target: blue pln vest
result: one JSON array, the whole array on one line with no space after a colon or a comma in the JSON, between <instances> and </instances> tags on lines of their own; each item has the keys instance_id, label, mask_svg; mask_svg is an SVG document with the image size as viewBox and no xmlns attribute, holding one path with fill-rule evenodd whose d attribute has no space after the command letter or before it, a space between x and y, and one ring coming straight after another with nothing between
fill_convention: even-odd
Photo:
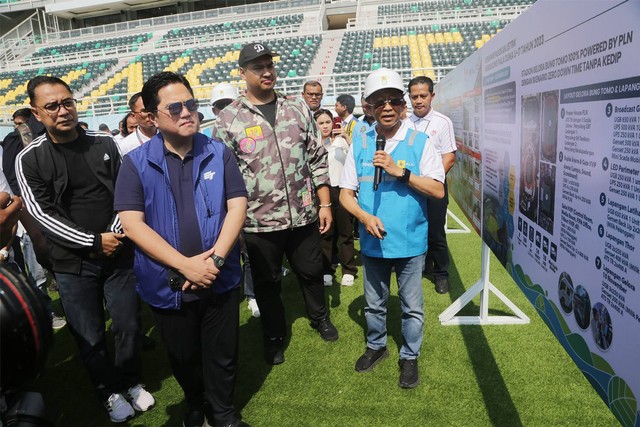
<instances>
[{"instance_id":1,"label":"blue pln vest","mask_svg":"<svg viewBox=\"0 0 640 427\"><path fill-rule=\"evenodd\" d=\"M387 233L383 241L368 234L364 226L360 224L360 240L361 252L366 256L380 258L404 258L417 256L427 252L428 219L427 212L427 196L411 189L407 183L403 183L383 171L382 180L377 191L373 191L374 168L372 161L376 149L375 145L376 133L372 128L369 132L354 134L353 148L356 170L359 182L358 203L363 210L380 218ZM420 159L429 135L413 130L408 130L405 137L390 154L395 163L410 170L413 174L420 175Z\"/></svg>"}]
</instances>

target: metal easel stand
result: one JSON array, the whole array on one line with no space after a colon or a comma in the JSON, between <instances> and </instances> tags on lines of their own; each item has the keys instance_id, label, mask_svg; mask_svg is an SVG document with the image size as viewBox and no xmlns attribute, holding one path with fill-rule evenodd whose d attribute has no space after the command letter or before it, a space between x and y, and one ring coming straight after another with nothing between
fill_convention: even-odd
<instances>
[{"instance_id":1,"label":"metal easel stand","mask_svg":"<svg viewBox=\"0 0 640 427\"><path fill-rule=\"evenodd\" d=\"M445 222L445 231L447 234L458 233L470 233L469 227L462 221L451 211L447 209L447 214ZM449 216L454 220L458 227L454 228L448 228L448 220Z\"/></svg>"},{"instance_id":2,"label":"metal easel stand","mask_svg":"<svg viewBox=\"0 0 640 427\"><path fill-rule=\"evenodd\" d=\"M442 325L494 325L517 324L528 324L530 321L529 317L523 312L489 281L490 249L483 241L482 248L482 276L476 283L439 315L439 319ZM500 299L514 314L510 316L489 316L489 296L491 292ZM479 316L455 316L460 311L475 298L480 293L480 312Z\"/></svg>"}]
</instances>

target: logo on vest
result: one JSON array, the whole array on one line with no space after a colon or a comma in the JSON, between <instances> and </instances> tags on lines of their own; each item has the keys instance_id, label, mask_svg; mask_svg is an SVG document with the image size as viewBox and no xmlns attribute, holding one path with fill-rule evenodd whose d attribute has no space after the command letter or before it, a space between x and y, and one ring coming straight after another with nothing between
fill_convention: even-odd
<instances>
[{"instance_id":1,"label":"logo on vest","mask_svg":"<svg viewBox=\"0 0 640 427\"><path fill-rule=\"evenodd\" d=\"M217 173L213 171L208 171L203 174L203 179L206 180L212 180L214 175Z\"/></svg>"},{"instance_id":2,"label":"logo on vest","mask_svg":"<svg viewBox=\"0 0 640 427\"><path fill-rule=\"evenodd\" d=\"M104 162L108 162L110 160L110 156L106 153L105 152L103 159Z\"/></svg>"}]
</instances>

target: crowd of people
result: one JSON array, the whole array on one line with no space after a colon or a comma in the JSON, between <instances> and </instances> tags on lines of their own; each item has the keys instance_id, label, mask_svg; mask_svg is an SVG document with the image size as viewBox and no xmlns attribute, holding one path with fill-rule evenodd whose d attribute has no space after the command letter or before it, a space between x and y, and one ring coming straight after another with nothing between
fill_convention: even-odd
<instances>
[{"instance_id":1,"label":"crowd of people","mask_svg":"<svg viewBox=\"0 0 640 427\"><path fill-rule=\"evenodd\" d=\"M30 281L47 295L45 269L53 272L68 325L94 389L113 422L123 422L153 407L156 399L142 386L140 300L150 307L176 379L185 394L184 426L243 426L233 402L238 356L239 308L243 293L253 316L260 318L264 338L263 357L268 365L285 363L286 311L281 296L284 256L299 283L310 327L325 341L338 341L339 333L331 319L324 288L332 285L340 264L342 286L353 286L358 273L354 241L359 235L367 326L365 351L355 363L355 371L368 372L388 356L386 319L392 271L396 274L402 313L399 387L412 388L419 384L418 362L424 329L423 272L433 272L436 292L448 293L448 251L444 229L447 202L445 176L453 164L456 149L451 120L432 109L433 81L417 76L405 87L399 73L382 67L367 76L361 100L363 116L354 118L355 100L351 95L338 95L333 111L322 107L323 87L317 80L305 83L300 97L287 96L274 89L277 78L273 54L267 45L252 42L241 48L238 72L247 85L244 95L228 83L214 86L210 103L216 119L210 138L200 132L199 104L186 77L170 72L155 74L129 101L130 111L122 121L124 137L114 139L108 129L93 131L79 125L76 99L66 82L53 76L36 76L27 85L30 107L13 116L17 131L5 139L0 184L0 260L30 274ZM105 334L105 307L111 318L116 347L111 358ZM14 244L18 222L24 226L18 247ZM408 94L414 112L406 119Z\"/></svg>"}]
</instances>

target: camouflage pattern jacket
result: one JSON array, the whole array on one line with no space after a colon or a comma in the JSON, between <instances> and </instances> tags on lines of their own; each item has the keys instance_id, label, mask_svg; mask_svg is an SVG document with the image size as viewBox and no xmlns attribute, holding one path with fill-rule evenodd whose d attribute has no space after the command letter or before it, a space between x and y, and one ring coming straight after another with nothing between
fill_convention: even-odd
<instances>
[{"instance_id":1,"label":"camouflage pattern jacket","mask_svg":"<svg viewBox=\"0 0 640 427\"><path fill-rule=\"evenodd\" d=\"M316 196L317 187L329 184L327 156L310 111L303 100L288 98L276 91L277 103L275 128L271 126L259 110L243 95L220 112L212 134L226 143L236 155L248 192L248 210L244 231L251 233L278 231L308 225L318 219Z\"/></svg>"}]
</instances>

